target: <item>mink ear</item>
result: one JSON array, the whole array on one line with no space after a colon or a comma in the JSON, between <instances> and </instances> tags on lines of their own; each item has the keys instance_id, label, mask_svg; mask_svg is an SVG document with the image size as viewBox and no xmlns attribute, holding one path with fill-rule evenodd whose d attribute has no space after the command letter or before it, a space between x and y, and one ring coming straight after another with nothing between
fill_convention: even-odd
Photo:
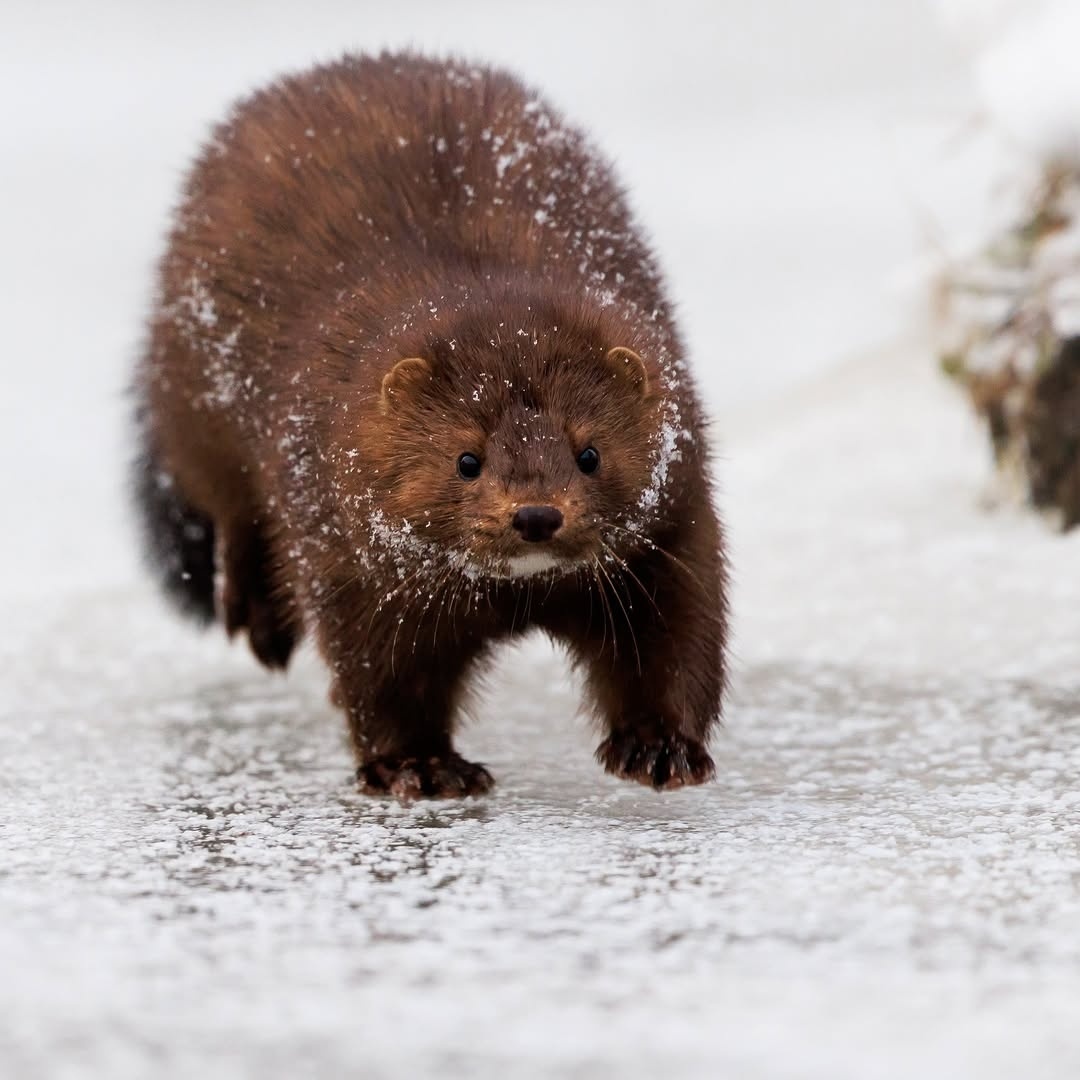
<instances>
[{"instance_id":1,"label":"mink ear","mask_svg":"<svg viewBox=\"0 0 1080 1080\"><path fill-rule=\"evenodd\" d=\"M384 377L381 386L380 409L385 414L389 413L402 397L431 378L432 372L430 365L425 359L418 357L410 357L399 360Z\"/></svg>"},{"instance_id":2,"label":"mink ear","mask_svg":"<svg viewBox=\"0 0 1080 1080\"><path fill-rule=\"evenodd\" d=\"M645 397L649 389L649 381L645 365L640 356L629 348L621 347L615 347L608 352L605 359L608 366L616 377L626 380L641 397Z\"/></svg>"}]
</instances>

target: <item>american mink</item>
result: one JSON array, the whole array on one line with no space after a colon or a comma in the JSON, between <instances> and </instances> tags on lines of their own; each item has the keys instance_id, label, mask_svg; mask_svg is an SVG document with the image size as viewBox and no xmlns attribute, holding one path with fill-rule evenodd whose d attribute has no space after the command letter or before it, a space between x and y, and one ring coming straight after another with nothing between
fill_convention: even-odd
<instances>
[{"instance_id":1,"label":"american mink","mask_svg":"<svg viewBox=\"0 0 1080 1080\"><path fill-rule=\"evenodd\" d=\"M217 128L189 174L160 271L147 348L136 373L140 449L135 490L151 552L173 598L205 621L219 617L230 636L245 628L254 655L269 668L283 668L304 632L312 632L333 674L332 698L347 714L362 789L405 796L471 796L490 789L491 774L454 752L451 733L466 678L495 643L537 627L565 645L583 675L605 733L596 758L612 774L663 789L702 782L715 773L705 742L719 716L725 679L726 588L722 533L713 507L704 422L658 269L607 162L545 100L503 71L405 54L351 57L282 79L241 102Z\"/></svg>"}]
</instances>

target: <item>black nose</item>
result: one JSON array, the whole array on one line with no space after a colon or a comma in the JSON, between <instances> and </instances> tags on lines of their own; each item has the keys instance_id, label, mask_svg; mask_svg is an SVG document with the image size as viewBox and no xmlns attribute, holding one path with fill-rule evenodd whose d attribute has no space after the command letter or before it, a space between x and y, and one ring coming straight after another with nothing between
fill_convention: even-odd
<instances>
[{"instance_id":1,"label":"black nose","mask_svg":"<svg viewBox=\"0 0 1080 1080\"><path fill-rule=\"evenodd\" d=\"M512 520L512 525L521 535L524 540L532 542L549 540L563 524L563 514L557 508L550 506L522 506L516 510Z\"/></svg>"}]
</instances>

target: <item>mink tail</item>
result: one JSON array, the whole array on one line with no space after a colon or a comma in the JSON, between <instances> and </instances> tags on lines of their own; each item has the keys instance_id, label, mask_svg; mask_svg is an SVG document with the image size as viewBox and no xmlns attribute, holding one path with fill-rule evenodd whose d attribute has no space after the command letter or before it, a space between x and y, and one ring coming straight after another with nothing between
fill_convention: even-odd
<instances>
[{"instance_id":1,"label":"mink tail","mask_svg":"<svg viewBox=\"0 0 1080 1080\"><path fill-rule=\"evenodd\" d=\"M133 465L133 496L141 526L145 556L169 598L179 610L205 624L214 620L214 555L215 537L213 521L187 501L171 474L163 468L141 408L137 417L139 432L139 450Z\"/></svg>"}]
</instances>

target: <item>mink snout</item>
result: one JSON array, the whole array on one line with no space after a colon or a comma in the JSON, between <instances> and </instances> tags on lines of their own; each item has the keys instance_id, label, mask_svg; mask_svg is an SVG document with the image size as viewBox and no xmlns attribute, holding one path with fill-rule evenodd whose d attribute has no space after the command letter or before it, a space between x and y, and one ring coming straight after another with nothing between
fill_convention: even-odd
<instances>
[{"instance_id":1,"label":"mink snout","mask_svg":"<svg viewBox=\"0 0 1080 1080\"><path fill-rule=\"evenodd\" d=\"M526 542L549 541L561 527L563 523L563 514L557 507L543 506L521 506L515 513L512 520L513 527Z\"/></svg>"}]
</instances>

